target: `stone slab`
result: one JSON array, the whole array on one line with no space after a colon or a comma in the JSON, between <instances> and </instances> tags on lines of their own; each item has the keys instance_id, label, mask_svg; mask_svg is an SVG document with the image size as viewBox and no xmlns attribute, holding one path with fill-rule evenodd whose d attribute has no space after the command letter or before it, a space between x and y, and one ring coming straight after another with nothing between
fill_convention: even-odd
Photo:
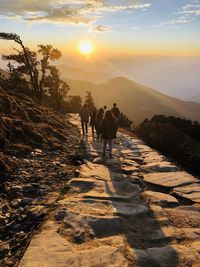
<instances>
[{"instance_id":1,"label":"stone slab","mask_svg":"<svg viewBox=\"0 0 200 267\"><path fill-rule=\"evenodd\" d=\"M198 182L198 179L195 178L191 175L183 171L181 171L179 172L154 173L146 174L144 176L144 181L149 183L167 188L172 188L180 186L182 186Z\"/></svg>"},{"instance_id":2,"label":"stone slab","mask_svg":"<svg viewBox=\"0 0 200 267\"><path fill-rule=\"evenodd\" d=\"M195 266L197 267L199 265L194 265L200 263L200 255L194 249L187 246L172 245L168 245L168 246L157 248L150 248L146 250L147 254L149 255L151 259L154 264L153 266L166 267L175 267L179 266L182 267L191 266Z\"/></svg>"},{"instance_id":3,"label":"stone slab","mask_svg":"<svg viewBox=\"0 0 200 267\"><path fill-rule=\"evenodd\" d=\"M197 203L200 203L200 183L194 183L186 186L178 187L174 188L172 192L179 196L183 197Z\"/></svg>"},{"instance_id":4,"label":"stone slab","mask_svg":"<svg viewBox=\"0 0 200 267\"><path fill-rule=\"evenodd\" d=\"M110 179L110 173L109 169L105 166L104 165L96 164L88 162L87 164L84 164L80 166L80 176L83 177L92 177L101 180L109 181Z\"/></svg>"},{"instance_id":5,"label":"stone slab","mask_svg":"<svg viewBox=\"0 0 200 267\"><path fill-rule=\"evenodd\" d=\"M142 170L146 171L147 172L171 172L178 171L178 167L174 165L169 162L163 161L159 161L157 162L153 162L146 164L142 166Z\"/></svg>"},{"instance_id":6,"label":"stone slab","mask_svg":"<svg viewBox=\"0 0 200 267\"><path fill-rule=\"evenodd\" d=\"M164 207L175 206L179 205L179 204L178 200L174 197L168 194L166 194L158 192L148 191L148 190L143 193L143 195L144 197L147 202L152 205L153 204L158 205Z\"/></svg>"},{"instance_id":7,"label":"stone slab","mask_svg":"<svg viewBox=\"0 0 200 267\"><path fill-rule=\"evenodd\" d=\"M75 249L66 239L62 237L57 233L55 229L49 230L43 230L42 233L38 234L34 236L18 266L21 267L40 267L38 266L47 267L82 267L111 266L115 267L128 266L128 264L124 257L117 247L110 246L106 245L102 245L97 247L84 247L80 250Z\"/></svg>"},{"instance_id":8,"label":"stone slab","mask_svg":"<svg viewBox=\"0 0 200 267\"><path fill-rule=\"evenodd\" d=\"M82 197L87 198L111 199L119 199L123 200L124 199L139 198L139 195L141 191L141 189L138 185L130 183L131 182L111 182L99 180L97 180L90 178L73 178L68 184L68 185L71 189L69 192L70 194L75 193Z\"/></svg>"},{"instance_id":9,"label":"stone slab","mask_svg":"<svg viewBox=\"0 0 200 267\"><path fill-rule=\"evenodd\" d=\"M95 199L83 199L69 198L69 196L67 196L67 197L59 201L59 205L60 204L69 211L84 215L114 215L129 216L133 217L138 216L142 216L148 213L149 211L148 207L146 205L142 204L131 203L123 202L119 202L106 200L102 201Z\"/></svg>"}]
</instances>

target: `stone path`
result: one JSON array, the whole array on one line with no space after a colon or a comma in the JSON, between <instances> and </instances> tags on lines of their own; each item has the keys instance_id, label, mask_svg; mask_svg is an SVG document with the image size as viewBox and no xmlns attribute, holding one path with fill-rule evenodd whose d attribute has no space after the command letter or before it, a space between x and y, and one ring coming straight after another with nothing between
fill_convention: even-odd
<instances>
[{"instance_id":1,"label":"stone path","mask_svg":"<svg viewBox=\"0 0 200 267\"><path fill-rule=\"evenodd\" d=\"M46 222L40 232L34 236L21 261L19 267L106 267L136 266L145 267L164 267L187 266L195 267L200 266L200 203L200 184L198 180L187 173L180 170L156 152L134 137L120 133L115 143L113 159L106 158L104 161L101 156L102 143L94 141L90 133L84 141L86 159L84 163L76 173L76 177L67 182L64 195L58 200L56 209ZM77 117L75 115L70 117L72 122L80 127Z\"/></svg>"}]
</instances>

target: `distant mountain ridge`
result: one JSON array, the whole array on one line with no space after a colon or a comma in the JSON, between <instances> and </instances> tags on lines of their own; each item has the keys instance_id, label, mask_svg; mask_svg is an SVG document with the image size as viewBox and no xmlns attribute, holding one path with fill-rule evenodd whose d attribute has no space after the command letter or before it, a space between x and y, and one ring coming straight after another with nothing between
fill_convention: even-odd
<instances>
[{"instance_id":1,"label":"distant mountain ridge","mask_svg":"<svg viewBox=\"0 0 200 267\"><path fill-rule=\"evenodd\" d=\"M190 98L189 101L194 101L200 103L200 93Z\"/></svg>"},{"instance_id":2,"label":"distant mountain ridge","mask_svg":"<svg viewBox=\"0 0 200 267\"><path fill-rule=\"evenodd\" d=\"M67 81L71 88L70 94L74 95L77 94L81 96L84 99L87 90L91 91L97 105L100 106L107 105L109 109L114 102L118 103L120 110L124 113L131 119L138 123L142 121L146 118L150 118L156 114L160 114L176 116L194 120L200 121L200 105L199 103L183 101L163 94L151 88L142 85L126 78L122 77L117 77L119 78L114 78L103 84L96 84L86 81L81 81L67 80Z\"/></svg>"},{"instance_id":3,"label":"distant mountain ridge","mask_svg":"<svg viewBox=\"0 0 200 267\"><path fill-rule=\"evenodd\" d=\"M200 62L200 56L192 57L187 57L141 56L116 56L102 59L93 57L87 60L70 58L65 59L63 63L67 62L67 66L72 66L79 71L69 70L71 67L64 68L63 78L66 78L74 80L85 80L97 83L104 83L112 78L122 76L147 86L154 88L158 91L167 95L181 99L186 100L199 93L200 75L199 76Z\"/></svg>"},{"instance_id":4,"label":"distant mountain ridge","mask_svg":"<svg viewBox=\"0 0 200 267\"><path fill-rule=\"evenodd\" d=\"M85 80L96 83L102 83L107 81L113 77L114 76L105 73L99 72L95 72L83 70L79 68L75 67L71 67L63 64L64 65L58 65L57 67L59 70L63 79L81 80Z\"/></svg>"}]
</instances>

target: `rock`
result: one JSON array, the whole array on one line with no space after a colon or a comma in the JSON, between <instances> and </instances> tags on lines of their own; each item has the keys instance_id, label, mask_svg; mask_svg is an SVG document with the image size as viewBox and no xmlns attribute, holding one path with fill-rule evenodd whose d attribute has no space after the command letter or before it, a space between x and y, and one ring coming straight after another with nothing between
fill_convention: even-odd
<instances>
[{"instance_id":1,"label":"rock","mask_svg":"<svg viewBox=\"0 0 200 267\"><path fill-rule=\"evenodd\" d=\"M171 172L178 171L178 167L169 162L161 161L162 162L158 161L160 162L153 162L146 164L142 166L142 170L146 171L147 172Z\"/></svg>"},{"instance_id":2,"label":"rock","mask_svg":"<svg viewBox=\"0 0 200 267\"><path fill-rule=\"evenodd\" d=\"M128 267L128 263L121 252L116 248L115 247L107 246L101 246L101 247L85 250L80 253L80 264L79 266L102 266L122 267L120 266Z\"/></svg>"},{"instance_id":3,"label":"rock","mask_svg":"<svg viewBox=\"0 0 200 267\"><path fill-rule=\"evenodd\" d=\"M31 198L24 198L21 200L21 204L24 205L31 205L33 201L33 199Z\"/></svg>"},{"instance_id":4,"label":"rock","mask_svg":"<svg viewBox=\"0 0 200 267\"><path fill-rule=\"evenodd\" d=\"M74 178L68 184L70 188L71 188L70 193L79 193L82 197L87 198L111 199L120 199L122 200L134 198L136 199L139 198L139 194L141 191L140 187L137 185L132 184L128 182L120 183L122 182L107 182L99 180L95 180L90 178Z\"/></svg>"},{"instance_id":5,"label":"rock","mask_svg":"<svg viewBox=\"0 0 200 267\"><path fill-rule=\"evenodd\" d=\"M65 217L66 215L67 217L67 213L65 209L62 209L58 211L55 216L56 221L63 221L63 220Z\"/></svg>"},{"instance_id":6,"label":"rock","mask_svg":"<svg viewBox=\"0 0 200 267\"><path fill-rule=\"evenodd\" d=\"M185 172L181 171L179 172L174 172L164 173L166 172L161 173L157 173L145 174L144 177L144 181L149 183L167 188L172 188L180 186L182 186L198 182L198 179L195 178L191 175Z\"/></svg>"},{"instance_id":7,"label":"rock","mask_svg":"<svg viewBox=\"0 0 200 267\"><path fill-rule=\"evenodd\" d=\"M146 250L152 261L155 265L153 266L165 267L190 266L194 266L195 263L199 263L200 261L200 256L194 249L187 247L175 245L171 245L167 246L158 248L150 248Z\"/></svg>"},{"instance_id":8,"label":"rock","mask_svg":"<svg viewBox=\"0 0 200 267\"><path fill-rule=\"evenodd\" d=\"M158 229L152 229L152 233L150 239L153 241L161 241L168 240L170 237L170 240L173 236L174 238L175 229L171 226L163 226L165 227L161 227Z\"/></svg>"},{"instance_id":9,"label":"rock","mask_svg":"<svg viewBox=\"0 0 200 267\"><path fill-rule=\"evenodd\" d=\"M24 208L20 207L16 210L15 209L15 214L18 216L21 214L25 212Z\"/></svg>"},{"instance_id":10,"label":"rock","mask_svg":"<svg viewBox=\"0 0 200 267\"><path fill-rule=\"evenodd\" d=\"M121 218L117 216L89 216L85 218L85 220L86 222L93 231L94 235L97 237L102 237L109 236L122 233L123 225L123 223L122 218Z\"/></svg>"},{"instance_id":11,"label":"rock","mask_svg":"<svg viewBox=\"0 0 200 267\"><path fill-rule=\"evenodd\" d=\"M17 218L20 222L23 221L27 218L27 215L25 214L21 214L20 215L19 214Z\"/></svg>"},{"instance_id":12,"label":"rock","mask_svg":"<svg viewBox=\"0 0 200 267\"><path fill-rule=\"evenodd\" d=\"M139 173L140 171L140 169L139 168L134 166L129 166L125 165L123 166L122 164L122 170L124 174L128 175L132 175L134 173Z\"/></svg>"},{"instance_id":13,"label":"rock","mask_svg":"<svg viewBox=\"0 0 200 267\"><path fill-rule=\"evenodd\" d=\"M1 226L5 225L6 221L6 216L4 216L0 215L0 226Z\"/></svg>"},{"instance_id":14,"label":"rock","mask_svg":"<svg viewBox=\"0 0 200 267\"><path fill-rule=\"evenodd\" d=\"M87 266L110 266L115 267L128 266L128 264L118 248L110 246L103 245L99 247L89 247L86 249L80 249L78 250L74 249L68 241L60 236L55 230L50 228L50 229L45 230L40 234L36 235L32 240L25 254L19 264L19 267L31 267L35 266L52 267L56 267L59 262L59 267L63 267L68 266L72 267Z\"/></svg>"},{"instance_id":15,"label":"rock","mask_svg":"<svg viewBox=\"0 0 200 267\"><path fill-rule=\"evenodd\" d=\"M164 156L163 156L159 154L157 153L159 152L153 151L147 153L143 153L142 157L143 159L143 164L146 164L154 162L161 162L165 160Z\"/></svg>"},{"instance_id":16,"label":"rock","mask_svg":"<svg viewBox=\"0 0 200 267\"><path fill-rule=\"evenodd\" d=\"M19 207L21 202L21 199L13 199L11 202L12 207L15 207L13 208L18 207Z\"/></svg>"},{"instance_id":17,"label":"rock","mask_svg":"<svg viewBox=\"0 0 200 267\"><path fill-rule=\"evenodd\" d=\"M18 223L14 225L13 228L15 230L19 230L21 228L21 224Z\"/></svg>"},{"instance_id":18,"label":"rock","mask_svg":"<svg viewBox=\"0 0 200 267\"><path fill-rule=\"evenodd\" d=\"M125 203L117 202L113 202L113 209L114 209L116 214L123 216L128 216L135 217L147 215L149 212L149 211L148 207L142 204Z\"/></svg>"},{"instance_id":19,"label":"rock","mask_svg":"<svg viewBox=\"0 0 200 267\"><path fill-rule=\"evenodd\" d=\"M176 207L178 208L170 209L165 209L166 212L170 221L177 227L180 228L186 228L191 227L196 228L200 228L200 215L199 211L192 210L181 208L183 207Z\"/></svg>"},{"instance_id":20,"label":"rock","mask_svg":"<svg viewBox=\"0 0 200 267\"><path fill-rule=\"evenodd\" d=\"M4 214L8 212L10 209L9 204L6 202L7 203L3 203L1 209Z\"/></svg>"},{"instance_id":21,"label":"rock","mask_svg":"<svg viewBox=\"0 0 200 267\"><path fill-rule=\"evenodd\" d=\"M79 170L75 170L74 173L74 177L79 177L80 175L80 171Z\"/></svg>"},{"instance_id":22,"label":"rock","mask_svg":"<svg viewBox=\"0 0 200 267\"><path fill-rule=\"evenodd\" d=\"M199 183L195 183L188 185L174 188L171 193L175 193L174 194L182 197L197 203L200 203L200 184Z\"/></svg>"},{"instance_id":23,"label":"rock","mask_svg":"<svg viewBox=\"0 0 200 267\"><path fill-rule=\"evenodd\" d=\"M44 206L43 206L37 205L39 206L36 206L28 210L28 214L26 215L31 216L29 217L33 220L39 219L39 218L44 216L45 214Z\"/></svg>"},{"instance_id":24,"label":"rock","mask_svg":"<svg viewBox=\"0 0 200 267\"><path fill-rule=\"evenodd\" d=\"M5 257L7 255L10 250L9 244L2 244L4 243L0 244L0 259Z\"/></svg>"},{"instance_id":25,"label":"rock","mask_svg":"<svg viewBox=\"0 0 200 267\"><path fill-rule=\"evenodd\" d=\"M4 266L9 267L13 267L14 266L14 262L10 259L8 258L4 258L3 261Z\"/></svg>"},{"instance_id":26,"label":"rock","mask_svg":"<svg viewBox=\"0 0 200 267\"><path fill-rule=\"evenodd\" d=\"M121 160L123 165L129 166L133 166L138 167L140 166L137 161L125 158L125 159L122 158Z\"/></svg>"},{"instance_id":27,"label":"rock","mask_svg":"<svg viewBox=\"0 0 200 267\"><path fill-rule=\"evenodd\" d=\"M93 164L88 162L87 164L84 164L80 166L80 176L83 177L91 177L96 178L100 180L110 180L110 173L109 169L105 166L97 164Z\"/></svg>"},{"instance_id":28,"label":"rock","mask_svg":"<svg viewBox=\"0 0 200 267\"><path fill-rule=\"evenodd\" d=\"M200 240L200 228L180 228L182 229L177 229L175 233L176 237L176 240L180 240L181 242L186 241L188 242L192 240L192 241L196 240Z\"/></svg>"},{"instance_id":29,"label":"rock","mask_svg":"<svg viewBox=\"0 0 200 267\"><path fill-rule=\"evenodd\" d=\"M145 191L143 194L144 197L146 201L152 205L153 204L158 205L163 207L178 206L179 204L179 203L176 198L168 194L161 193L157 192L149 191Z\"/></svg>"}]
</instances>

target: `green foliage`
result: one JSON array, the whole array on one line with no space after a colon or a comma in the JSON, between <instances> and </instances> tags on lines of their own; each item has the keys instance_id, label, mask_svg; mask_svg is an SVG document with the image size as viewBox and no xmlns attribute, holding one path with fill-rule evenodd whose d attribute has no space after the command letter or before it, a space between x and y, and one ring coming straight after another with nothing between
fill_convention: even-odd
<instances>
[{"instance_id":1,"label":"green foliage","mask_svg":"<svg viewBox=\"0 0 200 267\"><path fill-rule=\"evenodd\" d=\"M163 154L167 156L178 163L178 164L192 173L200 176L200 152L200 143L199 136L200 126L198 122L194 122L187 120L179 118L172 117L167 117L163 115L155 115L150 121L146 119L136 130L136 134L142 139L149 145L154 148L158 150Z\"/></svg>"}]
</instances>

